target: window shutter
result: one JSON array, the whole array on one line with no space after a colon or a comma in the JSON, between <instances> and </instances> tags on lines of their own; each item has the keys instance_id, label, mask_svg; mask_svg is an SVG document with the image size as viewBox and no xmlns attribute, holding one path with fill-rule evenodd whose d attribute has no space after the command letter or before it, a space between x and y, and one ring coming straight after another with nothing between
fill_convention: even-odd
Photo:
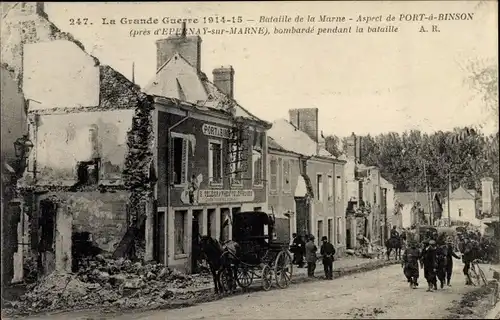
<instances>
[{"instance_id":1,"label":"window shutter","mask_svg":"<svg viewBox=\"0 0 500 320\"><path fill-rule=\"evenodd\" d=\"M188 152L189 142L187 139L183 139L182 156L182 168L181 173L182 171L181 182L182 184L187 182L186 180L187 174L187 168Z\"/></svg>"},{"instance_id":2,"label":"window shutter","mask_svg":"<svg viewBox=\"0 0 500 320\"><path fill-rule=\"evenodd\" d=\"M169 167L168 169L170 173L170 180L169 182L171 185L174 184L175 179L176 179L175 175L174 166L174 138L172 137L171 136L170 141L169 151L166 152L169 152Z\"/></svg>"}]
</instances>

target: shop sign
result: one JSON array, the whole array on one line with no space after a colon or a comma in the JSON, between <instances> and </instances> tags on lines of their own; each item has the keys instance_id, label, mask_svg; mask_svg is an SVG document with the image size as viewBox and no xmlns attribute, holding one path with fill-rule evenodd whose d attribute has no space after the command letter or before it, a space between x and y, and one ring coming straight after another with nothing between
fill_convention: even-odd
<instances>
[{"instance_id":1,"label":"shop sign","mask_svg":"<svg viewBox=\"0 0 500 320\"><path fill-rule=\"evenodd\" d=\"M208 124L203 124L202 129L202 131L205 135L210 136L227 139L231 138L230 137L230 129L228 128L221 127Z\"/></svg>"},{"instance_id":2,"label":"shop sign","mask_svg":"<svg viewBox=\"0 0 500 320\"><path fill-rule=\"evenodd\" d=\"M253 190L199 190L199 194L198 203L233 203L250 202L254 200L255 196Z\"/></svg>"}]
</instances>

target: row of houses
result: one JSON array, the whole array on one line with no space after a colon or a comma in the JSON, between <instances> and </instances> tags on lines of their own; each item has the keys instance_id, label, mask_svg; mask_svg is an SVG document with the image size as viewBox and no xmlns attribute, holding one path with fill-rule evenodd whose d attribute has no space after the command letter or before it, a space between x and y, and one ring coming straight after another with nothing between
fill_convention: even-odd
<instances>
[{"instance_id":1,"label":"row of houses","mask_svg":"<svg viewBox=\"0 0 500 320\"><path fill-rule=\"evenodd\" d=\"M274 214L283 239L289 240L292 233L327 235L341 252L356 245L358 233L381 243L391 225L388 214L393 208L393 189L376 167L366 167L361 162L361 139L353 134L346 157L336 158L327 151L319 134L317 108L292 109L288 118L270 123L258 118L236 101L234 94L235 70L231 66L216 68L211 81L201 69L202 38L183 34L157 41L157 67L149 84L142 89L118 72L87 53L79 42L53 25L45 14L43 3L3 4L2 38L8 39L8 45L2 47L2 68L10 72L2 73L2 125L5 110L10 110L18 123L2 134L2 141L21 141L22 153L13 155L12 148L2 146L2 168L7 168L13 178L2 182L3 191L10 186L11 193L2 197L2 219L9 222L2 230L2 238L8 245L3 256L5 279L19 281L23 279L23 266L30 260L41 274L72 271L76 239L85 239L117 257L130 255L139 250L145 261L154 260L175 268L191 271L193 266L192 250L194 242L201 233L226 241L232 237L232 229L224 222L239 211L267 211Z\"/></svg>"},{"instance_id":2,"label":"row of houses","mask_svg":"<svg viewBox=\"0 0 500 320\"><path fill-rule=\"evenodd\" d=\"M399 192L395 193L395 198L396 212L394 224L403 228L410 228L420 224L430 224L438 226L464 226L469 225L479 229L485 234L489 223L493 220L497 220L500 214L499 207L499 198L498 194L494 192L493 179L489 177L481 178L481 192L479 195L475 190L467 189L462 186L447 192L434 192L430 193L412 192Z\"/></svg>"}]
</instances>

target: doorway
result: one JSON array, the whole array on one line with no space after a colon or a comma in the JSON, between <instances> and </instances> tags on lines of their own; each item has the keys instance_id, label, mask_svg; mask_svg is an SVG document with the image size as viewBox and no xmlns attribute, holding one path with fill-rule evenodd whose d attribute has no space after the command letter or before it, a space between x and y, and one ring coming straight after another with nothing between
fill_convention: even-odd
<instances>
[{"instance_id":1,"label":"doorway","mask_svg":"<svg viewBox=\"0 0 500 320\"><path fill-rule=\"evenodd\" d=\"M199 237L201 236L200 231L200 226L201 218L204 210L193 210L192 219L192 231L191 252L192 250L191 259L191 273L195 274L199 272L199 255L200 251L199 244Z\"/></svg>"},{"instance_id":2,"label":"doorway","mask_svg":"<svg viewBox=\"0 0 500 320\"><path fill-rule=\"evenodd\" d=\"M295 197L296 207L296 231L298 235L305 236L310 234L311 232L309 225L309 221L310 217L309 212L309 202L306 197Z\"/></svg>"},{"instance_id":3,"label":"doorway","mask_svg":"<svg viewBox=\"0 0 500 320\"><path fill-rule=\"evenodd\" d=\"M157 231L156 238L155 236L156 242L156 258L157 262L162 264L167 265L167 263L165 257L165 251L166 245L165 247L166 237L166 228L165 221L166 215L164 211L157 211L156 221Z\"/></svg>"},{"instance_id":4,"label":"doorway","mask_svg":"<svg viewBox=\"0 0 500 320\"><path fill-rule=\"evenodd\" d=\"M57 204L48 199L40 200L40 216L39 223L40 239L38 249L38 269L42 275L46 275L55 270L55 244L56 224Z\"/></svg>"}]
</instances>

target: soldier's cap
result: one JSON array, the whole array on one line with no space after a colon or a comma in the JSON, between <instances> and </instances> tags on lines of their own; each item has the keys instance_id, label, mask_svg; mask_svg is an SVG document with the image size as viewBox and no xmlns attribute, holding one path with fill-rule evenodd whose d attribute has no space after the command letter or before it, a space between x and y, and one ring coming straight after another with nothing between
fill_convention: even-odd
<instances>
[{"instance_id":1,"label":"soldier's cap","mask_svg":"<svg viewBox=\"0 0 500 320\"><path fill-rule=\"evenodd\" d=\"M314 240L315 239L314 235L309 235L309 239Z\"/></svg>"},{"instance_id":2,"label":"soldier's cap","mask_svg":"<svg viewBox=\"0 0 500 320\"><path fill-rule=\"evenodd\" d=\"M324 236L320 239L323 241L328 239L327 236Z\"/></svg>"}]
</instances>

